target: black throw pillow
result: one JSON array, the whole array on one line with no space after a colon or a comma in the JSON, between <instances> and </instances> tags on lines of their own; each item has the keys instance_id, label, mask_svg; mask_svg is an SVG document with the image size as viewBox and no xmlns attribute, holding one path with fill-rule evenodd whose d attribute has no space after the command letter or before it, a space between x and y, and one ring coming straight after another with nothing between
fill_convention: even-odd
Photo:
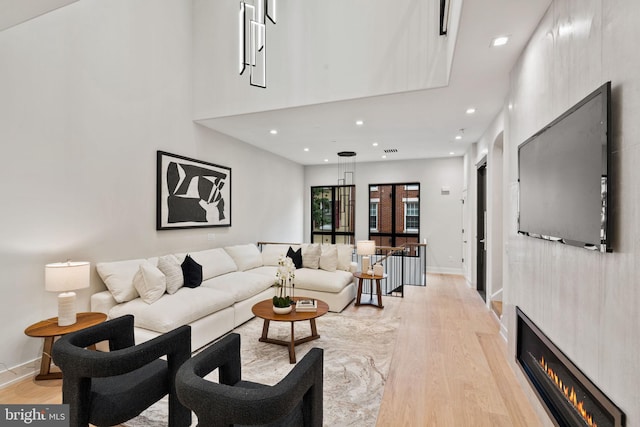
<instances>
[{"instance_id":1,"label":"black throw pillow","mask_svg":"<svg viewBox=\"0 0 640 427\"><path fill-rule=\"evenodd\" d=\"M296 269L302 268L302 255L301 248L295 251L290 247L289 248L287 253L287 257L291 258L294 264Z\"/></svg>"},{"instance_id":2,"label":"black throw pillow","mask_svg":"<svg viewBox=\"0 0 640 427\"><path fill-rule=\"evenodd\" d=\"M202 283L203 275L202 270L202 266L199 264L188 255L187 255L181 266L184 278L184 287L194 288L198 287Z\"/></svg>"}]
</instances>

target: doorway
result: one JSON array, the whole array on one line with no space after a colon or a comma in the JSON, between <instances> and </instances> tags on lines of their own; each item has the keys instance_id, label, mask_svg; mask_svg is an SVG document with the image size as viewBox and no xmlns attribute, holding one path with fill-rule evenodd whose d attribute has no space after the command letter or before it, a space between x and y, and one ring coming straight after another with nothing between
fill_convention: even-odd
<instances>
[{"instance_id":1,"label":"doorway","mask_svg":"<svg viewBox=\"0 0 640 427\"><path fill-rule=\"evenodd\" d=\"M487 185L487 178L486 159L478 166L477 173L477 231L476 242L477 254L476 289L481 296L486 302L486 247L487 211L487 193L486 189Z\"/></svg>"}]
</instances>

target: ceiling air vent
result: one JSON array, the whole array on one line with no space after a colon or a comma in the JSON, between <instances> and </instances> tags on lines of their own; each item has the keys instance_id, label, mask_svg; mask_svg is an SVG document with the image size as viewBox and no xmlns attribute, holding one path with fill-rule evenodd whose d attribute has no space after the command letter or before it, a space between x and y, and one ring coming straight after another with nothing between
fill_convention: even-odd
<instances>
[{"instance_id":1,"label":"ceiling air vent","mask_svg":"<svg viewBox=\"0 0 640 427\"><path fill-rule=\"evenodd\" d=\"M398 151L397 149L393 148L389 149L384 149L384 152L387 153L397 153Z\"/></svg>"}]
</instances>

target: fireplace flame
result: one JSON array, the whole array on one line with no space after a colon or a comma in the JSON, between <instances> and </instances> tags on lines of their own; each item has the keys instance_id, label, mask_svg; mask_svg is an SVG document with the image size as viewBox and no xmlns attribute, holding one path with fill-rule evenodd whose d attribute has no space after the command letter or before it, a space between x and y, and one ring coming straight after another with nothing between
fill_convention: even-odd
<instances>
[{"instance_id":1,"label":"fireplace flame","mask_svg":"<svg viewBox=\"0 0 640 427\"><path fill-rule=\"evenodd\" d=\"M597 427L597 423L593 421L592 415L588 413L584 406L584 401L579 401L576 393L573 387L570 388L564 385L561 378L554 372L552 368L548 367L543 355L539 361L541 366L546 374L580 414L589 427Z\"/></svg>"}]
</instances>

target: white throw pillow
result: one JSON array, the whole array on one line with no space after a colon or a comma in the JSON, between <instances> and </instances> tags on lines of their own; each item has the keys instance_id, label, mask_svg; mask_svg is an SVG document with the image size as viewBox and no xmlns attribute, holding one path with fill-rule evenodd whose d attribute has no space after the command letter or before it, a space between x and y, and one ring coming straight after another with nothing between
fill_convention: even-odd
<instances>
[{"instance_id":1,"label":"white throw pillow","mask_svg":"<svg viewBox=\"0 0 640 427\"><path fill-rule=\"evenodd\" d=\"M228 253L222 248L216 248L190 253L190 255L196 262L202 266L202 279L203 281L217 276L235 271L237 271L237 266Z\"/></svg>"},{"instance_id":2,"label":"white throw pillow","mask_svg":"<svg viewBox=\"0 0 640 427\"><path fill-rule=\"evenodd\" d=\"M335 245L321 245L321 255L319 261L319 268L326 271L332 272L336 271L338 263L338 254L337 249Z\"/></svg>"},{"instance_id":3,"label":"white throw pillow","mask_svg":"<svg viewBox=\"0 0 640 427\"><path fill-rule=\"evenodd\" d=\"M158 300L166 292L166 277L160 270L149 262L147 260L139 266L139 270L134 276L133 283L142 300L148 304L151 304Z\"/></svg>"},{"instance_id":4,"label":"white throw pillow","mask_svg":"<svg viewBox=\"0 0 640 427\"><path fill-rule=\"evenodd\" d=\"M351 267L352 258L353 250L353 246L345 244L336 244L337 250L337 259L338 257L337 266L338 270L346 271L350 271Z\"/></svg>"},{"instance_id":5,"label":"white throw pillow","mask_svg":"<svg viewBox=\"0 0 640 427\"><path fill-rule=\"evenodd\" d=\"M268 266L278 266L278 263L281 257L283 257L286 255L290 245L282 244L267 244L262 246L262 259L263 265Z\"/></svg>"},{"instance_id":6,"label":"white throw pillow","mask_svg":"<svg viewBox=\"0 0 640 427\"><path fill-rule=\"evenodd\" d=\"M138 297L139 295L133 284L133 278L139 269L139 265L146 261L143 259L110 262L102 262L96 264L96 270L112 295L115 300L119 303L130 301Z\"/></svg>"},{"instance_id":7,"label":"white throw pillow","mask_svg":"<svg viewBox=\"0 0 640 427\"><path fill-rule=\"evenodd\" d=\"M261 253L255 244L245 244L243 245L238 245L226 247L224 249L234 261L239 271L244 271L263 266L263 261Z\"/></svg>"},{"instance_id":8,"label":"white throw pillow","mask_svg":"<svg viewBox=\"0 0 640 427\"><path fill-rule=\"evenodd\" d=\"M173 294L184 285L184 278L180 262L178 260L175 255L170 254L163 256L158 259L158 269L166 276L166 292L169 294Z\"/></svg>"},{"instance_id":9,"label":"white throw pillow","mask_svg":"<svg viewBox=\"0 0 640 427\"><path fill-rule=\"evenodd\" d=\"M319 244L308 244L302 248L303 267L313 269L318 269L321 253L321 248Z\"/></svg>"}]
</instances>

